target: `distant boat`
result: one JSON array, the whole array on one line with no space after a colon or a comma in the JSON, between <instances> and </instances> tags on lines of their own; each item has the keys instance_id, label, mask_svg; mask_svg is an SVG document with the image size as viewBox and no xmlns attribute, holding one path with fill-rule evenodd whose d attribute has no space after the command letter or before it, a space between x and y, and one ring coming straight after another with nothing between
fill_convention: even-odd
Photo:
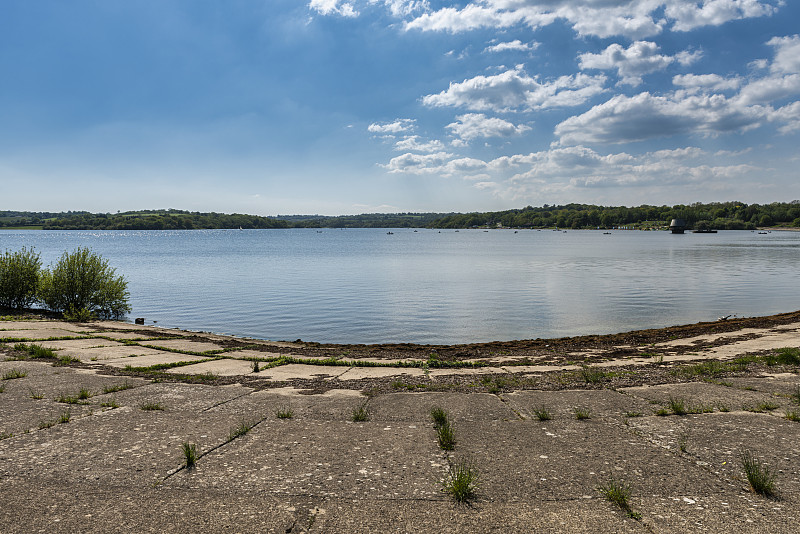
<instances>
[{"instance_id":1,"label":"distant boat","mask_svg":"<svg viewBox=\"0 0 800 534\"><path fill-rule=\"evenodd\" d=\"M387 231L387 235L393 235L393 232L389 231L388 233Z\"/></svg>"}]
</instances>

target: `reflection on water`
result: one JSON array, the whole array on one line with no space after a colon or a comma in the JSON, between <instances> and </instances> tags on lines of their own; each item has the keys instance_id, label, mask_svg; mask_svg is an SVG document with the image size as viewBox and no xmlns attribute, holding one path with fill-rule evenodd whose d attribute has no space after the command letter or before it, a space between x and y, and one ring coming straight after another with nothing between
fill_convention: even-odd
<instances>
[{"instance_id":1,"label":"reflection on water","mask_svg":"<svg viewBox=\"0 0 800 534\"><path fill-rule=\"evenodd\" d=\"M46 265L57 260L63 251L86 245L102 255L128 279L134 315L165 326L229 333L269 339L351 343L401 342L454 343L606 333L716 319L724 315L754 316L800 309L800 232L773 232L764 236L748 231L677 235L660 232L616 231L609 236L597 231L480 231L394 230L391 236L384 230L290 230L111 232L42 232L0 231L0 249L36 248Z\"/></svg>"}]
</instances>

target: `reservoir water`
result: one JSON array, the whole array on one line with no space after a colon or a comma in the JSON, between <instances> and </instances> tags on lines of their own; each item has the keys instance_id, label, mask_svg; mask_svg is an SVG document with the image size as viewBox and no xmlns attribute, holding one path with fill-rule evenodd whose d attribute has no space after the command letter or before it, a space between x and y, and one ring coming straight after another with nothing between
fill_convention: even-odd
<instances>
[{"instance_id":1,"label":"reservoir water","mask_svg":"<svg viewBox=\"0 0 800 534\"><path fill-rule=\"evenodd\" d=\"M40 253L45 266L55 263L63 252L89 246L129 281L133 317L144 317L147 324L268 339L347 343L405 342L443 344L600 334L713 320L725 315L753 316L800 310L800 232L774 231L768 234L746 231L675 235L665 232L613 231L608 236L601 231L465 230L362 229L115 231L28 231L0 230L0 251L31 247Z\"/></svg>"}]
</instances>

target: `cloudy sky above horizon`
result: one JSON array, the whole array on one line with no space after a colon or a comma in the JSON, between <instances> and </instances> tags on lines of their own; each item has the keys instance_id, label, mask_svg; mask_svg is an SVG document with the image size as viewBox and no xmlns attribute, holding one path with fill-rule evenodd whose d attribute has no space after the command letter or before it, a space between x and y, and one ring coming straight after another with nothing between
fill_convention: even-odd
<instances>
[{"instance_id":1,"label":"cloudy sky above horizon","mask_svg":"<svg viewBox=\"0 0 800 534\"><path fill-rule=\"evenodd\" d=\"M218 2L181 0L105 1L13 0L4 4L0 27L0 209L107 212L167 208L269 215L303 213L336 214L411 211L482 211L574 202L614 205L666 204L736 200L759 203L800 199L800 26L800 3L781 0L471 0L237 0Z\"/></svg>"}]
</instances>

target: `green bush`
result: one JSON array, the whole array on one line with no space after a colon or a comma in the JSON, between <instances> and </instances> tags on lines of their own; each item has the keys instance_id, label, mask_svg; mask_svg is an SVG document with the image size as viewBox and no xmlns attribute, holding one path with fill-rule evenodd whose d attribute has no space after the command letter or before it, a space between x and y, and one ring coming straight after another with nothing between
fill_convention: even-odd
<instances>
[{"instance_id":1,"label":"green bush","mask_svg":"<svg viewBox=\"0 0 800 534\"><path fill-rule=\"evenodd\" d=\"M35 300L39 281L41 262L39 255L32 250L24 248L15 252L6 251L0 257L0 306L8 308L21 309L29 307Z\"/></svg>"},{"instance_id":2,"label":"green bush","mask_svg":"<svg viewBox=\"0 0 800 534\"><path fill-rule=\"evenodd\" d=\"M86 317L87 313L106 318L117 318L131 311L128 299L127 281L121 276L117 276L114 269L109 267L107 261L87 248L78 248L72 253L65 252L53 268L44 270L40 278L40 298L48 308L54 311L63 312L72 317Z\"/></svg>"}]
</instances>

